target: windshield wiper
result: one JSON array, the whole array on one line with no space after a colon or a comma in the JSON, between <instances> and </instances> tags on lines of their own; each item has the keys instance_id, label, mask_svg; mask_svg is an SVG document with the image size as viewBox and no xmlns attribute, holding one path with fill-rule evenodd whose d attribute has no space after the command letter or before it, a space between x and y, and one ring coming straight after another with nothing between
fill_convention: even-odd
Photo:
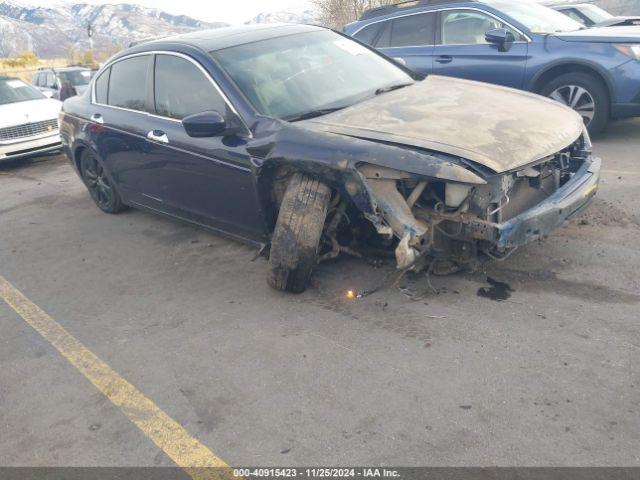
<instances>
[{"instance_id":1,"label":"windshield wiper","mask_svg":"<svg viewBox=\"0 0 640 480\"><path fill-rule=\"evenodd\" d=\"M287 121L292 122L309 119L328 114L348 107L348 105L344 105L344 106L325 108L313 110L296 115L285 119Z\"/></svg>"},{"instance_id":2,"label":"windshield wiper","mask_svg":"<svg viewBox=\"0 0 640 480\"><path fill-rule=\"evenodd\" d=\"M402 83L404 84L399 84L393 85L386 87L379 88L375 91L375 95L379 95L385 93L402 88L403 88L414 84L412 83Z\"/></svg>"}]
</instances>

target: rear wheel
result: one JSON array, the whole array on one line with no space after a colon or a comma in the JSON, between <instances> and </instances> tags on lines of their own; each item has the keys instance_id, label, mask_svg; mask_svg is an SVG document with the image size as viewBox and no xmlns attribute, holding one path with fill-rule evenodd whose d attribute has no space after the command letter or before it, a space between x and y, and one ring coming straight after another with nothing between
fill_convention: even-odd
<instances>
[{"instance_id":1,"label":"rear wheel","mask_svg":"<svg viewBox=\"0 0 640 480\"><path fill-rule=\"evenodd\" d=\"M580 114L590 133L595 134L599 133L605 128L610 116L610 109L609 96L605 85L598 79L586 73L570 73L559 76L543 87L541 94L570 107Z\"/></svg>"},{"instance_id":2,"label":"rear wheel","mask_svg":"<svg viewBox=\"0 0 640 480\"><path fill-rule=\"evenodd\" d=\"M103 211L107 213L119 213L127 208L122 202L120 197L108 178L104 169L99 161L91 151L86 150L81 154L80 165L80 174L92 198L98 207Z\"/></svg>"},{"instance_id":3,"label":"rear wheel","mask_svg":"<svg viewBox=\"0 0 640 480\"><path fill-rule=\"evenodd\" d=\"M331 196L331 192L328 186L316 180L301 174L295 174L290 180L281 205L277 222L271 242L270 259L270 269L267 279L269 285L275 289L295 293L302 293L306 288L313 269L317 262L319 246Z\"/></svg>"}]
</instances>

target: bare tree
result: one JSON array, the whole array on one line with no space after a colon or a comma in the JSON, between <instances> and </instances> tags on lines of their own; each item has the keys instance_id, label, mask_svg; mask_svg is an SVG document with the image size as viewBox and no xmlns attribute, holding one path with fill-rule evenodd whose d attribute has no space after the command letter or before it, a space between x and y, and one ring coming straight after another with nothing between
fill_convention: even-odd
<instances>
[{"instance_id":1,"label":"bare tree","mask_svg":"<svg viewBox=\"0 0 640 480\"><path fill-rule=\"evenodd\" d=\"M320 21L325 25L336 30L341 30L345 25L358 19L364 11L370 8L374 8L384 4L395 3L391 0L312 0L319 14Z\"/></svg>"}]
</instances>

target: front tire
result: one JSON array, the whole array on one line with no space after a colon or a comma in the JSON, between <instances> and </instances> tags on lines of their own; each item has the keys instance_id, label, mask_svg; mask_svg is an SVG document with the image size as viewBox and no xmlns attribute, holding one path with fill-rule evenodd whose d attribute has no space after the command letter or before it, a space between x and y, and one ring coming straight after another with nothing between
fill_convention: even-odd
<instances>
[{"instance_id":1,"label":"front tire","mask_svg":"<svg viewBox=\"0 0 640 480\"><path fill-rule=\"evenodd\" d=\"M610 117L610 101L606 86L598 79L591 75L584 73L567 73L554 79L544 86L540 93L573 109L580 114L590 134L594 135L600 133L606 126Z\"/></svg>"},{"instance_id":2,"label":"front tire","mask_svg":"<svg viewBox=\"0 0 640 480\"><path fill-rule=\"evenodd\" d=\"M327 185L301 174L295 174L290 180L281 205L277 222L271 242L270 259L270 268L267 279L268 284L276 290L287 291L293 293L302 293L306 288L313 269L317 262L319 245L331 197L331 191Z\"/></svg>"},{"instance_id":3,"label":"front tire","mask_svg":"<svg viewBox=\"0 0 640 480\"><path fill-rule=\"evenodd\" d=\"M102 165L95 155L89 150L84 150L81 155L79 168L82 179L96 205L104 212L112 214L119 213L127 208L122 202L121 198L110 181Z\"/></svg>"}]
</instances>

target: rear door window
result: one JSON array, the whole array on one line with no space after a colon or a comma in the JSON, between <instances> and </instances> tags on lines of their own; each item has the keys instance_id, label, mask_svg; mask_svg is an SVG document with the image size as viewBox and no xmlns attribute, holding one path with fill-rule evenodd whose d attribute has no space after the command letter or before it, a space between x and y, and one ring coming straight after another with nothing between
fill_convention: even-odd
<instances>
[{"instance_id":1,"label":"rear door window","mask_svg":"<svg viewBox=\"0 0 640 480\"><path fill-rule=\"evenodd\" d=\"M435 37L435 21L436 15L432 13L425 13L396 18L392 22L390 42L390 47L423 46L434 45Z\"/></svg>"},{"instance_id":2,"label":"rear door window","mask_svg":"<svg viewBox=\"0 0 640 480\"><path fill-rule=\"evenodd\" d=\"M143 111L148 111L147 100L147 79L150 59L150 55L138 56L119 61L113 64L110 69L110 74L108 96L108 105L134 110Z\"/></svg>"},{"instance_id":3,"label":"rear door window","mask_svg":"<svg viewBox=\"0 0 640 480\"><path fill-rule=\"evenodd\" d=\"M206 111L216 111L224 116L226 112L226 103L222 96L204 72L189 60L177 56L160 54L156 56L154 89L155 99L155 111L158 115L180 120L189 115Z\"/></svg>"}]
</instances>

